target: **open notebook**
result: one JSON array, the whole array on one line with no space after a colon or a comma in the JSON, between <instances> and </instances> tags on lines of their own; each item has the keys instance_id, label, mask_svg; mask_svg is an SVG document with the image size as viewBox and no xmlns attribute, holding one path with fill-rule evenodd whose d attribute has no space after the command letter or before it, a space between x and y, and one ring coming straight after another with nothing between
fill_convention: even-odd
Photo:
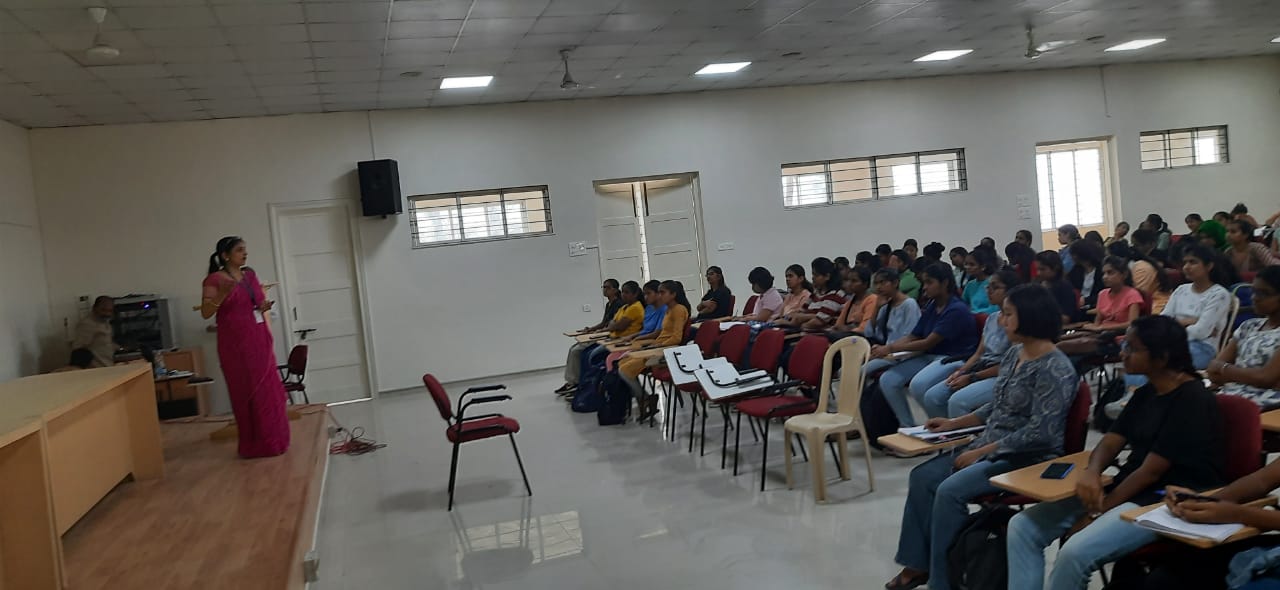
<instances>
[{"instance_id":1,"label":"open notebook","mask_svg":"<svg viewBox=\"0 0 1280 590\"><path fill-rule=\"evenodd\" d=\"M1175 516L1169 510L1167 506L1163 505L1138 517L1134 522L1140 526L1158 532L1194 539L1206 539L1219 544L1244 528L1244 524L1201 524L1191 523Z\"/></svg>"},{"instance_id":2,"label":"open notebook","mask_svg":"<svg viewBox=\"0 0 1280 590\"><path fill-rule=\"evenodd\" d=\"M907 427L899 428L898 433L908 436L927 442L932 443L942 442L973 435L985 430L985 425L971 427L958 429L949 431L931 432L923 426Z\"/></svg>"}]
</instances>

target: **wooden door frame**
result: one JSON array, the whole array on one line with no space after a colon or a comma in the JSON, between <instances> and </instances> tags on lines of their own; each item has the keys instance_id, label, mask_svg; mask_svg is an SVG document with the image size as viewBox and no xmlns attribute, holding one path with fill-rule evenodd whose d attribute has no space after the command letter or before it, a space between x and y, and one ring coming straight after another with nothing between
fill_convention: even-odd
<instances>
[{"instance_id":1,"label":"wooden door frame","mask_svg":"<svg viewBox=\"0 0 1280 590\"><path fill-rule=\"evenodd\" d=\"M370 331L370 317L359 229L359 217L356 213L356 205L354 201L342 199L332 199L268 204L269 222L278 281L282 284L279 297L284 306L280 308L281 323L287 344L286 349L290 351L297 342L292 327L292 316L282 310L292 306L286 299L288 291L284 286L286 275L284 268L285 260L280 229L280 217L285 214L312 209L340 207L347 215L349 238L356 281L357 300L360 307L360 328L366 374L365 379L369 398L330 403L330 406L371 400L378 398L377 375L374 363L373 344Z\"/></svg>"}]
</instances>

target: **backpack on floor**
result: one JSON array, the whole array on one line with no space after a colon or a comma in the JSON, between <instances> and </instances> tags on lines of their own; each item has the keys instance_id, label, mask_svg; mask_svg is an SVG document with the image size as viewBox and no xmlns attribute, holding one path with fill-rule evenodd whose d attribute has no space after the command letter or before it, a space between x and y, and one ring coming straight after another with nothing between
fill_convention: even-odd
<instances>
[{"instance_id":1,"label":"backpack on floor","mask_svg":"<svg viewBox=\"0 0 1280 590\"><path fill-rule=\"evenodd\" d=\"M580 381L571 403L571 408L574 412L585 413L596 413L603 404L603 394L600 386L605 376L603 371L593 373L588 370L585 375L586 379Z\"/></svg>"},{"instance_id":2,"label":"backpack on floor","mask_svg":"<svg viewBox=\"0 0 1280 590\"><path fill-rule=\"evenodd\" d=\"M1005 506L989 506L970 516L964 527L956 537L948 551L947 556L951 586L957 590L1005 590L1007 586L1007 555L1006 542L1008 521L1016 514L1012 508Z\"/></svg>"},{"instance_id":3,"label":"backpack on floor","mask_svg":"<svg viewBox=\"0 0 1280 590\"><path fill-rule=\"evenodd\" d=\"M884 396L879 386L878 379L868 377L860 403L860 409L862 421L867 433L868 441L873 447L883 451L885 447L878 442L879 437L896 433L901 425Z\"/></svg>"},{"instance_id":4,"label":"backpack on floor","mask_svg":"<svg viewBox=\"0 0 1280 590\"><path fill-rule=\"evenodd\" d=\"M597 419L600 426L623 424L630 408L632 395L631 389L621 376L618 371L611 371L604 376L600 389L603 400L597 412Z\"/></svg>"},{"instance_id":5,"label":"backpack on floor","mask_svg":"<svg viewBox=\"0 0 1280 590\"><path fill-rule=\"evenodd\" d=\"M1095 429L1104 433L1108 432L1115 420L1106 415L1106 406L1122 399L1126 393L1126 385L1124 377L1117 377L1108 381L1104 387L1094 406L1092 424Z\"/></svg>"}]
</instances>

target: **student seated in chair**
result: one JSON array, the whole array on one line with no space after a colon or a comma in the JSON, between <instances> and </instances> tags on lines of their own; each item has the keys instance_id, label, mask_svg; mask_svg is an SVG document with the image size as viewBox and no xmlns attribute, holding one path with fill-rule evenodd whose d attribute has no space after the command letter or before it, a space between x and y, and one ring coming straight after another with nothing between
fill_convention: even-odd
<instances>
[{"instance_id":1,"label":"student seated in chair","mask_svg":"<svg viewBox=\"0 0 1280 590\"><path fill-rule=\"evenodd\" d=\"M892 342L908 336L918 322L921 314L919 305L916 300L908 297L898 289L899 278L895 270L889 269L882 269L873 276L872 288L876 298L877 311L873 320L864 334L873 343ZM864 373L871 374L892 365L894 361L884 358L869 360L864 367Z\"/></svg>"},{"instance_id":2,"label":"student seated in chair","mask_svg":"<svg viewBox=\"0 0 1280 590\"><path fill-rule=\"evenodd\" d=\"M949 255L956 283L962 289L966 284L968 277L965 266L968 255L968 251L964 247L958 246L950 250Z\"/></svg>"},{"instance_id":3,"label":"student seated in chair","mask_svg":"<svg viewBox=\"0 0 1280 590\"><path fill-rule=\"evenodd\" d=\"M884 587L893 590L908 590L928 583L930 590L950 590L947 551L969 516L968 503L978 496L998 491L988 480L993 476L1063 455L1065 421L1078 389L1078 377L1069 361L1053 344L1061 328L1061 317L1049 292L1036 284L1014 288L1003 300L1002 311L992 316L1010 346L997 361L999 375L994 377L991 400L973 411L952 419L933 417L925 425L933 432L985 425L987 429L968 445L945 451L912 469L895 560L905 568Z\"/></svg>"},{"instance_id":4,"label":"student seated in chair","mask_svg":"<svg viewBox=\"0 0 1280 590\"><path fill-rule=\"evenodd\" d=\"M834 278L834 264L826 257L818 257L811 262L812 280L812 292L808 304L801 310L788 313L773 323L780 326L790 326L815 330L823 329L832 322L842 307L845 298ZM811 324L811 320L818 320Z\"/></svg>"},{"instance_id":5,"label":"student seated in chair","mask_svg":"<svg viewBox=\"0 0 1280 590\"><path fill-rule=\"evenodd\" d=\"M705 276L709 286L707 292L702 298L696 309L698 315L693 319L696 322L733 316L732 302L732 296L730 289L726 286L721 268L717 266L709 266Z\"/></svg>"},{"instance_id":6,"label":"student seated in chair","mask_svg":"<svg viewBox=\"0 0 1280 590\"><path fill-rule=\"evenodd\" d=\"M983 247L976 248L965 257L965 270L968 280L963 288L962 298L969 307L972 313L991 313L999 310L998 306L989 300L987 296L987 284L990 278L998 270L995 253Z\"/></svg>"},{"instance_id":7,"label":"student seated in chair","mask_svg":"<svg viewBox=\"0 0 1280 590\"><path fill-rule=\"evenodd\" d=\"M870 292L870 272L863 268L855 268L849 270L845 277L842 290L847 295L847 301L830 330L835 333L844 333L849 332L862 334L866 333L875 316L877 305L877 297Z\"/></svg>"},{"instance_id":8,"label":"student seated in chair","mask_svg":"<svg viewBox=\"0 0 1280 590\"><path fill-rule=\"evenodd\" d=\"M1224 460L1224 436L1216 399L1204 386L1191 361L1186 331L1177 321L1165 316L1146 316L1134 321L1127 333L1121 356L1127 373L1144 375L1150 382L1139 388L1106 435L1091 453L1088 465L1078 477L1074 498L1037 504L1014 516L1008 526L1008 589L1013 590L1086 590L1093 571L1157 539L1157 533L1121 519L1120 513L1161 500L1157 492L1170 485L1203 490L1223 484ZM1067 538L1060 548L1046 584L1044 549L1066 534ZM1130 451L1110 486L1103 486L1102 474L1127 446Z\"/></svg>"},{"instance_id":9,"label":"student seated in chair","mask_svg":"<svg viewBox=\"0 0 1280 590\"><path fill-rule=\"evenodd\" d=\"M990 401L1002 358L1011 344L999 320L1008 291L1022 284L1018 274L1008 267L999 271L988 280L986 289L989 300L999 308L987 316L977 350L942 382L934 385L920 395L913 389L912 394L922 406L930 418L941 417L958 417L970 413ZM935 363L953 366L947 359L941 359ZM1060 318L1056 325L1061 326Z\"/></svg>"},{"instance_id":10,"label":"student seated in chair","mask_svg":"<svg viewBox=\"0 0 1280 590\"><path fill-rule=\"evenodd\" d=\"M1186 329L1194 366L1198 369L1206 368L1209 361L1214 358L1224 331L1228 329L1227 323L1231 306L1232 294L1224 287L1225 279L1222 269L1217 266L1222 262L1222 257L1201 245L1195 245L1184 250L1182 273L1189 283L1177 286L1161 314L1173 318Z\"/></svg>"},{"instance_id":11,"label":"student seated in chair","mask_svg":"<svg viewBox=\"0 0 1280 590\"><path fill-rule=\"evenodd\" d=\"M747 276L753 290L757 297L754 308L750 314L746 314L732 318L733 320L744 321L769 322L776 317L781 317L784 304L782 297L774 287L774 277L768 270L762 267L754 267Z\"/></svg>"},{"instance_id":12,"label":"student seated in chair","mask_svg":"<svg viewBox=\"0 0 1280 590\"><path fill-rule=\"evenodd\" d=\"M619 290L619 284L616 279L610 278L604 281L601 288L606 301L603 319L598 324L582 328L581 333L596 333L607 327L621 307L622 302ZM565 383L554 391L557 395L563 395L575 389L581 366L583 354L595 343L592 342L577 342L570 347L567 356L565 374Z\"/></svg>"},{"instance_id":13,"label":"student seated in chair","mask_svg":"<svg viewBox=\"0 0 1280 590\"><path fill-rule=\"evenodd\" d=\"M1113 331L1126 331L1131 322L1141 316L1141 309L1144 302L1141 292L1134 287L1128 263L1123 259L1115 256L1106 258L1102 265L1102 288L1097 297L1096 314L1092 321L1081 326L1085 330L1094 332Z\"/></svg>"},{"instance_id":14,"label":"student seated in chair","mask_svg":"<svg viewBox=\"0 0 1280 590\"><path fill-rule=\"evenodd\" d=\"M921 284L914 271L911 270L911 258L904 250L897 250L891 253L888 267L899 273L899 288L909 297L919 300Z\"/></svg>"},{"instance_id":15,"label":"student seated in chair","mask_svg":"<svg viewBox=\"0 0 1280 590\"><path fill-rule=\"evenodd\" d=\"M642 288L643 301L645 305L642 325L639 331L631 335L622 337L617 341L621 344L630 344L634 342L655 339L659 334L667 308L659 302L658 292L661 282L656 280L649 280Z\"/></svg>"},{"instance_id":16,"label":"student seated in chair","mask_svg":"<svg viewBox=\"0 0 1280 590\"><path fill-rule=\"evenodd\" d=\"M1078 322L1081 314L1076 294L1070 283L1064 277L1061 257L1058 252L1050 251L1043 251L1036 255L1035 260L1037 271L1036 280L1052 294L1063 317L1063 325Z\"/></svg>"},{"instance_id":17,"label":"student seated in chair","mask_svg":"<svg viewBox=\"0 0 1280 590\"><path fill-rule=\"evenodd\" d=\"M890 359L892 355L903 353L908 357L898 361L880 376L880 387L901 426L913 426L917 424L907 399L909 386L925 391L948 376L957 367L931 366L936 360L953 356L967 357L976 349L978 338L973 315L958 295L951 270L945 265L938 264L925 268L923 290L926 300L919 320L910 334L886 344L872 347L871 359Z\"/></svg>"},{"instance_id":18,"label":"student seated in chair","mask_svg":"<svg viewBox=\"0 0 1280 590\"><path fill-rule=\"evenodd\" d=\"M1259 316L1245 321L1236 329L1232 338L1207 367L1207 376L1214 382L1222 385L1220 393L1245 397L1265 408L1270 409L1280 405L1280 347L1280 265L1262 269L1254 279L1252 299L1255 313Z\"/></svg>"},{"instance_id":19,"label":"student seated in chair","mask_svg":"<svg viewBox=\"0 0 1280 590\"><path fill-rule=\"evenodd\" d=\"M1257 272L1269 266L1280 265L1280 259L1264 244L1252 240L1256 226L1243 219L1235 219L1230 222L1227 227L1226 239L1227 245L1226 253L1238 273Z\"/></svg>"},{"instance_id":20,"label":"student seated in chair","mask_svg":"<svg viewBox=\"0 0 1280 590\"><path fill-rule=\"evenodd\" d=\"M682 344L685 328L689 321L690 304L685 294L683 284L679 281L669 280L661 283L658 292L658 303L667 308L661 330L656 338L646 343L644 348L673 346ZM657 412L657 395L646 396L638 378L647 366L657 365L662 361L662 357L647 359L624 356L617 364L616 368L624 381L631 389L637 404L637 422L648 419L652 414Z\"/></svg>"},{"instance_id":21,"label":"student seated in chair","mask_svg":"<svg viewBox=\"0 0 1280 590\"><path fill-rule=\"evenodd\" d=\"M1075 260L1075 266L1067 275L1068 280L1079 294L1082 301L1082 309L1089 310L1095 308L1097 295L1103 287L1101 278L1102 272L1102 263L1105 253L1103 247L1097 242L1093 240L1081 240L1072 248L1072 254Z\"/></svg>"},{"instance_id":22,"label":"student seated in chair","mask_svg":"<svg viewBox=\"0 0 1280 590\"><path fill-rule=\"evenodd\" d=\"M787 289L787 294L784 298L782 313L774 318L775 322L784 317L803 311L808 305L812 296L813 286L807 279L804 267L798 264L792 264L786 268L784 278Z\"/></svg>"}]
</instances>

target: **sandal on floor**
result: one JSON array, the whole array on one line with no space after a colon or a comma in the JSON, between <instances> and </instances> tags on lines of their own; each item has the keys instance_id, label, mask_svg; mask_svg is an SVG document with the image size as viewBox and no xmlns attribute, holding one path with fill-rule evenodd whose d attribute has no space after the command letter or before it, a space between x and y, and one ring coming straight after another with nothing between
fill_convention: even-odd
<instances>
[{"instance_id":1,"label":"sandal on floor","mask_svg":"<svg viewBox=\"0 0 1280 590\"><path fill-rule=\"evenodd\" d=\"M901 573L884 585L887 590L912 590L926 584L929 579L928 573L922 573L915 576L908 577Z\"/></svg>"}]
</instances>

